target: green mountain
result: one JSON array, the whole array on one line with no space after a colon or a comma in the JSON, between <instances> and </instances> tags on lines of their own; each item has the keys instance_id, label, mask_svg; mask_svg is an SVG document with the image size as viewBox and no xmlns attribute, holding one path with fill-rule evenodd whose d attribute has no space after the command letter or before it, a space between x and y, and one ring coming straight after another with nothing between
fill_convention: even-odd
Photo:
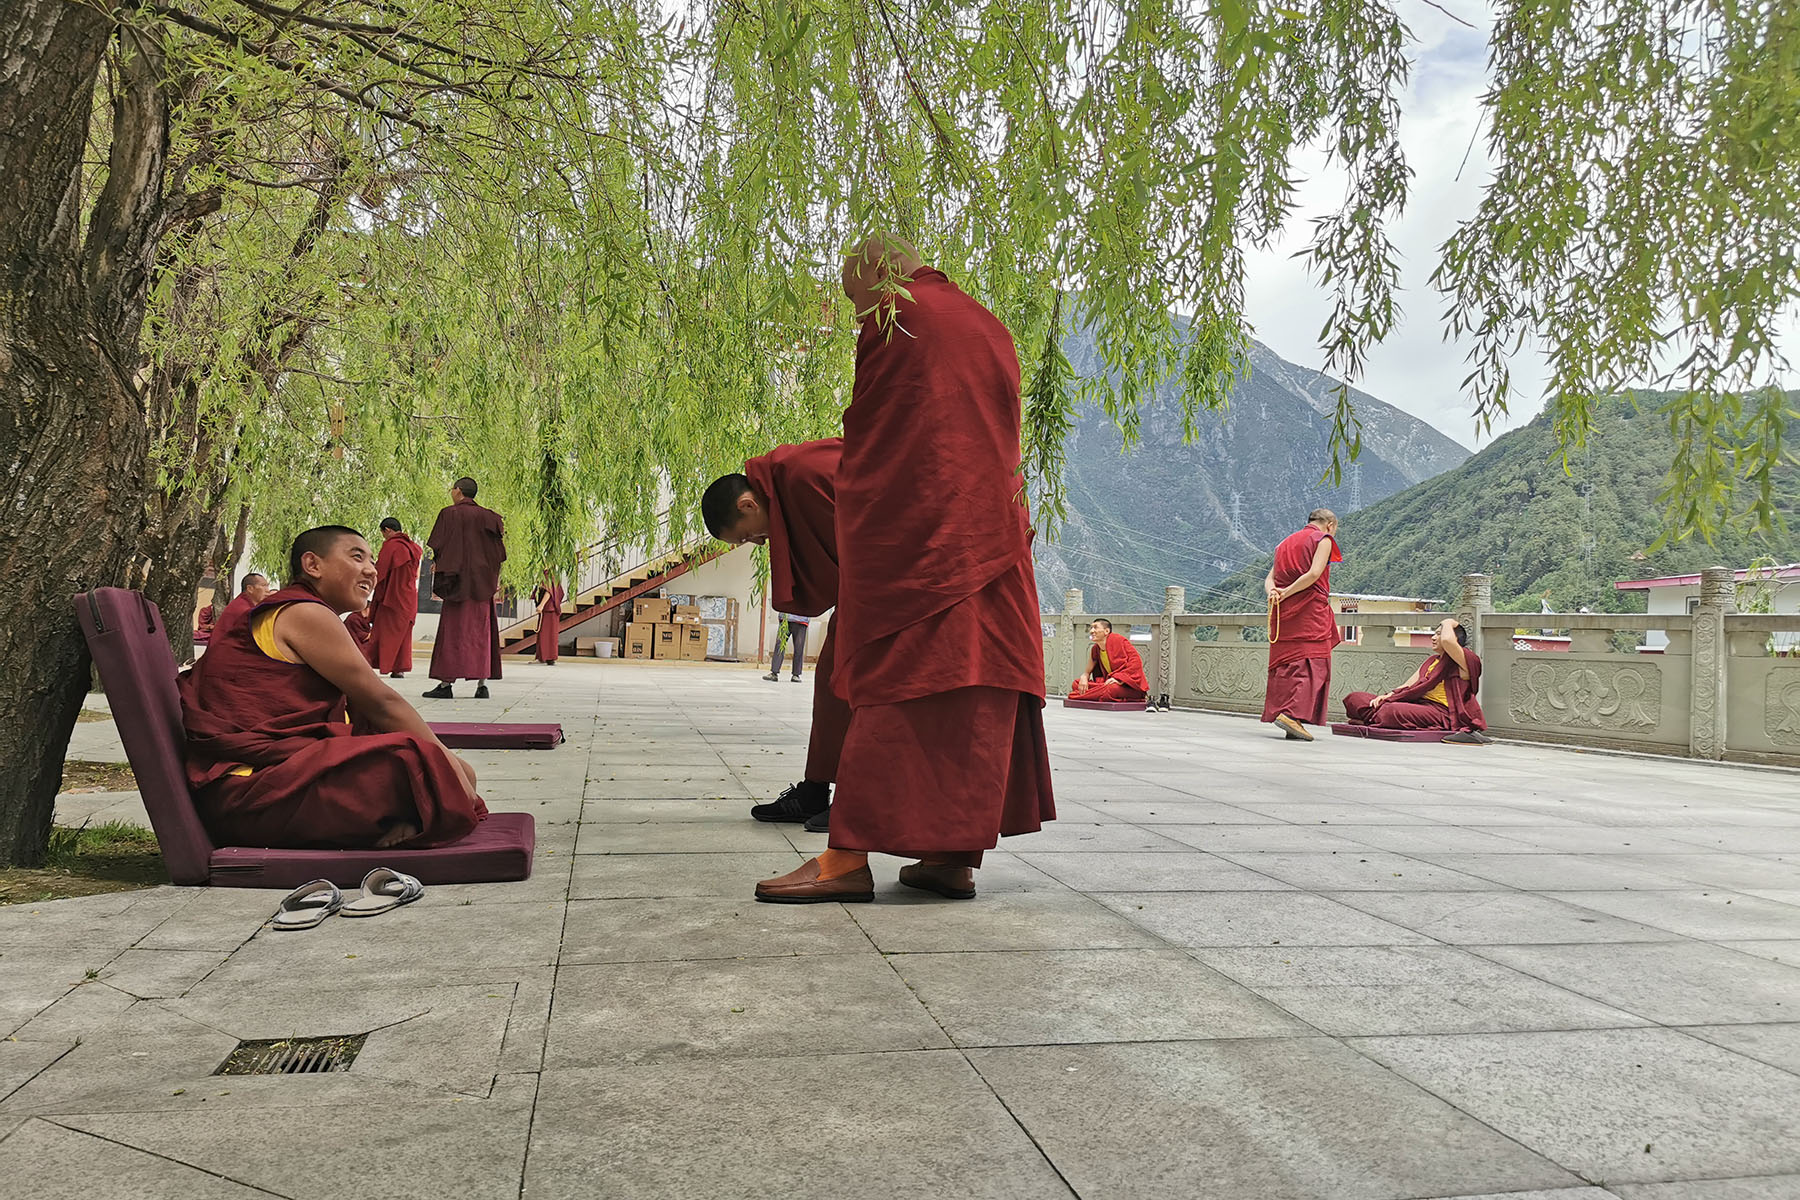
<instances>
[{"instance_id":1,"label":"green mountain","mask_svg":"<svg viewBox=\"0 0 1800 1200\"><path fill-rule=\"evenodd\" d=\"M1185 585L1190 602L1201 600L1209 587L1265 554L1316 506L1343 512L1374 502L1460 464L1471 452L1429 425L1365 393L1352 390L1364 431L1361 461L1335 488L1323 483L1337 379L1287 362L1261 343L1253 343L1250 375L1236 386L1226 413L1201 417L1199 437L1183 443L1179 411L1167 384L1143 417L1140 444L1125 454L1120 433L1104 413L1090 408L1081 412L1065 443L1067 518L1054 540L1039 539L1036 556L1040 600L1048 611L1061 609L1065 588L1080 587L1089 611L1159 611L1165 584ZM1064 346L1078 375L1105 371L1089 335L1077 332Z\"/></svg>"},{"instance_id":2,"label":"green mountain","mask_svg":"<svg viewBox=\"0 0 1800 1200\"><path fill-rule=\"evenodd\" d=\"M1493 575L1495 604L1502 611L1536 611L1546 599L1554 611L1642 612L1644 593L1617 591L1613 582L1690 573L1715 564L1742 568L1761 555L1786 563L1800 560L1800 529L1792 521L1800 495L1800 471L1789 469L1781 482L1790 529L1757 535L1737 532L1710 546L1692 539L1650 551L1663 526L1657 498L1675 450L1666 422L1648 397L1641 408L1629 398L1606 401L1587 445L1571 453L1566 471L1547 416L1497 439L1460 466L1341 519L1339 538L1345 561L1331 569L1335 591L1431 597L1454 603L1464 573ZM1230 596L1189 597L1191 609L1261 609L1266 556L1220 585Z\"/></svg>"}]
</instances>

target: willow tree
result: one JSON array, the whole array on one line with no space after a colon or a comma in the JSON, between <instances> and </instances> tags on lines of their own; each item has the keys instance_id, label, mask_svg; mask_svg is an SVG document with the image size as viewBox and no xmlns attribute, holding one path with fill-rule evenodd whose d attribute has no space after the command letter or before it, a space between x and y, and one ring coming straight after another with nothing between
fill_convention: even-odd
<instances>
[{"instance_id":1,"label":"willow tree","mask_svg":"<svg viewBox=\"0 0 1800 1200\"><path fill-rule=\"evenodd\" d=\"M132 9L55 0L11 0L0 16L0 436L12 451L0 559L19 590L6 617L7 673L0 687L0 859L36 854L85 671L66 593L140 574L172 599L191 587L201 543L252 499L267 539L312 519L366 521L390 506L422 520L449 470L476 472L526 544L519 569L569 556L598 518L626 533L650 529L665 489L677 495L775 441L827 432L843 397L853 332L833 289L838 250L872 226L907 234L999 313L1017 335L1026 372L1028 462L1042 515L1056 513L1063 437L1082 398L1105 406L1130 436L1152 391L1172 378L1189 427L1223 405L1246 364L1245 249L1270 241L1290 218L1296 156L1321 146L1347 179L1342 205L1316 222L1304 253L1336 303L1320 339L1326 367L1351 379L1398 318L1390 225L1404 209L1409 173L1397 137L1412 0L1091 4L1046 0L757 0L691 6L442 0L401 7L339 0L163 0ZM1668 491L1672 535L1775 517L1767 483L1782 454L1778 324L1800 285L1800 27L1790 5L1577 0L1500 7L1485 118L1494 173L1481 207L1443 250L1448 328L1473 338L1472 405L1490 418L1510 403L1509 355L1525 337L1547 345L1555 368L1549 399L1565 438L1580 439L1593 398L1632 381L1677 390L1668 414L1684 446ZM1077 381L1059 347L1077 321L1090 328L1109 371ZM1337 461L1355 455L1358 426L1346 391L1335 421Z\"/></svg>"}]
</instances>

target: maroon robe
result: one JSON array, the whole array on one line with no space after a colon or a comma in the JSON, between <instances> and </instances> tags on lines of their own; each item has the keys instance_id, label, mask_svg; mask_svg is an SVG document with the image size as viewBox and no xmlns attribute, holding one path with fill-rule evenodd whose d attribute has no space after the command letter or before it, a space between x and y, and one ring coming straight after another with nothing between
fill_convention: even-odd
<instances>
[{"instance_id":1,"label":"maroon robe","mask_svg":"<svg viewBox=\"0 0 1800 1200\"><path fill-rule=\"evenodd\" d=\"M794 445L782 446L745 464L745 474L766 502L769 518L770 598L779 612L816 618L837 605L839 586L835 486L843 448L841 437ZM828 624L824 641L815 651L812 718L804 780L828 784L836 779L851 707L836 692L833 681L834 629Z\"/></svg>"},{"instance_id":2,"label":"maroon robe","mask_svg":"<svg viewBox=\"0 0 1800 1200\"><path fill-rule=\"evenodd\" d=\"M907 285L913 299L898 299L897 326L867 319L859 337L852 403L844 415L844 446L836 493L841 595L834 625L834 687L852 706L829 833L831 847L911 855L974 866L1002 834L1030 833L1055 816L1041 712L1045 696L1039 613L1021 476L1019 364L1011 336L996 318L935 269L924 268Z\"/></svg>"},{"instance_id":3,"label":"maroon robe","mask_svg":"<svg viewBox=\"0 0 1800 1200\"><path fill-rule=\"evenodd\" d=\"M227 604L214 623L212 633L214 638L218 638L245 618L253 606L247 594L241 593Z\"/></svg>"},{"instance_id":4,"label":"maroon robe","mask_svg":"<svg viewBox=\"0 0 1800 1200\"><path fill-rule=\"evenodd\" d=\"M1088 670L1082 678L1089 680L1086 690L1080 689L1081 679L1077 680L1068 694L1069 698L1096 701L1140 699L1147 695L1148 684L1141 657L1128 638L1112 631L1105 640L1106 656L1111 665L1111 671L1106 670L1101 663L1101 645L1090 644Z\"/></svg>"},{"instance_id":5,"label":"maroon robe","mask_svg":"<svg viewBox=\"0 0 1800 1200\"><path fill-rule=\"evenodd\" d=\"M443 747L410 733L356 733L348 722L345 694L309 666L273 659L256 646L247 618L216 634L207 655L181 677L180 690L186 734L186 769L200 815L214 841L224 845L293 848L371 848L395 823L417 824L422 832L404 845L415 848L447 844L466 836L488 812L480 798L470 794ZM256 611L287 603L324 603L305 586L292 586L269 597Z\"/></svg>"},{"instance_id":6,"label":"maroon robe","mask_svg":"<svg viewBox=\"0 0 1800 1200\"><path fill-rule=\"evenodd\" d=\"M1343 561L1335 539L1311 523L1284 539L1275 549L1273 574L1276 587L1284 588L1309 571L1319 542L1332 542L1327 568L1313 586L1282 601L1271 613L1268 671L1263 722L1271 722L1284 713L1303 723L1324 724L1327 719L1332 650L1343 638L1330 604L1329 563Z\"/></svg>"},{"instance_id":7,"label":"maroon robe","mask_svg":"<svg viewBox=\"0 0 1800 1200\"><path fill-rule=\"evenodd\" d=\"M489 680L501 678L500 641L494 599L498 587L501 564L506 560L503 520L498 514L466 499L441 509L427 542L434 556L434 592L443 602L429 670L430 677L447 683L460 679Z\"/></svg>"},{"instance_id":8,"label":"maroon robe","mask_svg":"<svg viewBox=\"0 0 1800 1200\"><path fill-rule=\"evenodd\" d=\"M1474 652L1464 648L1469 678L1465 680L1452 660L1441 654L1433 654L1418 682L1395 690L1388 700L1376 707L1374 693L1354 692L1345 697L1346 713L1351 723L1391 729L1443 729L1461 731L1486 730L1485 718L1478 701L1481 661ZM1440 681L1444 687L1447 704L1442 705L1424 698Z\"/></svg>"},{"instance_id":9,"label":"maroon robe","mask_svg":"<svg viewBox=\"0 0 1800 1200\"><path fill-rule=\"evenodd\" d=\"M344 619L344 623L365 659L374 665L373 624L366 614L358 612L349 614Z\"/></svg>"},{"instance_id":10,"label":"maroon robe","mask_svg":"<svg viewBox=\"0 0 1800 1200\"><path fill-rule=\"evenodd\" d=\"M413 633L418 611L418 590L422 552L417 543L403 533L384 531L384 538L377 556L377 581L372 600L373 642L373 664L379 672L403 673L412 669Z\"/></svg>"},{"instance_id":11,"label":"maroon robe","mask_svg":"<svg viewBox=\"0 0 1800 1200\"><path fill-rule=\"evenodd\" d=\"M564 589L558 584L553 582L548 589L551 603L540 611L535 657L538 662L555 663L559 655L560 623L561 607L565 597ZM547 590L541 586L533 591L533 602L541 605Z\"/></svg>"},{"instance_id":12,"label":"maroon robe","mask_svg":"<svg viewBox=\"0 0 1800 1200\"><path fill-rule=\"evenodd\" d=\"M198 614L197 625L192 639L196 645L204 645L210 640L215 626L219 609L216 602L203 607Z\"/></svg>"}]
</instances>

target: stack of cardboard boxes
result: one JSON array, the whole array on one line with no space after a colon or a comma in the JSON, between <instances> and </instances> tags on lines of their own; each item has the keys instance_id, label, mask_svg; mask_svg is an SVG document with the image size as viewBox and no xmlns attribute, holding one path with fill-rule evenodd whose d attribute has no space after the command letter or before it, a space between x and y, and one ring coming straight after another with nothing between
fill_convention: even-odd
<instances>
[{"instance_id":1,"label":"stack of cardboard boxes","mask_svg":"<svg viewBox=\"0 0 1800 1200\"><path fill-rule=\"evenodd\" d=\"M635 600L622 644L622 657L629 659L682 660L699 661L707 658L707 629L702 625L698 607L691 604L672 604L668 598L646 597Z\"/></svg>"}]
</instances>

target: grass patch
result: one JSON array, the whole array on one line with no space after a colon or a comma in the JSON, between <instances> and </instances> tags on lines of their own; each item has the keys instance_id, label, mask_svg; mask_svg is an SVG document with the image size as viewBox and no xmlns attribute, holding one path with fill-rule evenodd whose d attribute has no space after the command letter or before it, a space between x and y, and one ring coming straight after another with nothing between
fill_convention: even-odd
<instances>
[{"instance_id":1,"label":"grass patch","mask_svg":"<svg viewBox=\"0 0 1800 1200\"><path fill-rule=\"evenodd\" d=\"M130 765L123 763L70 760L64 763L62 781L58 793L73 793L111 791L137 791L137 782Z\"/></svg>"},{"instance_id":2,"label":"grass patch","mask_svg":"<svg viewBox=\"0 0 1800 1200\"><path fill-rule=\"evenodd\" d=\"M111 712L82 708L79 713L77 719L77 723L89 723L111 721L113 718Z\"/></svg>"},{"instance_id":3,"label":"grass patch","mask_svg":"<svg viewBox=\"0 0 1800 1200\"><path fill-rule=\"evenodd\" d=\"M41 868L0 868L0 905L28 903L144 888L169 882L153 831L123 822L107 822L78 828L53 826L45 863Z\"/></svg>"}]
</instances>

